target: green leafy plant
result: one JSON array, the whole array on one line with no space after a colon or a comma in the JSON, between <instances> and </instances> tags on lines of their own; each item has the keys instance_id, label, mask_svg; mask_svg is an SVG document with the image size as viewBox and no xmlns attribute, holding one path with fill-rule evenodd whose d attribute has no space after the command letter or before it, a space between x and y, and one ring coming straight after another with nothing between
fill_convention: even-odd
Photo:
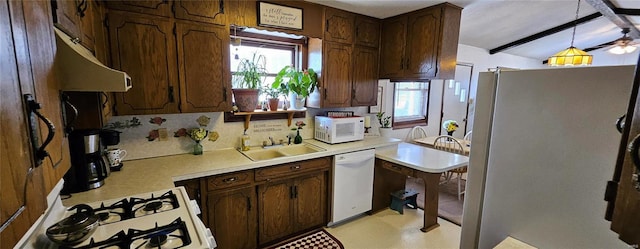
<instances>
[{"instance_id":1,"label":"green leafy plant","mask_svg":"<svg viewBox=\"0 0 640 249\"><path fill-rule=\"evenodd\" d=\"M389 116L384 116L385 112L380 112L376 114L376 116L379 122L381 128L391 128L391 117Z\"/></svg>"},{"instance_id":2,"label":"green leafy plant","mask_svg":"<svg viewBox=\"0 0 640 249\"><path fill-rule=\"evenodd\" d=\"M272 85L272 88L281 89L281 92L286 95L290 92L296 93L299 96L303 98L309 96L309 94L313 92L317 85L317 75L314 70L310 68L306 70L299 70L292 66L286 66L279 71Z\"/></svg>"},{"instance_id":3,"label":"green leafy plant","mask_svg":"<svg viewBox=\"0 0 640 249\"><path fill-rule=\"evenodd\" d=\"M278 99L281 94L281 89L277 88L267 87L263 87L261 91L267 95L269 99Z\"/></svg>"},{"instance_id":4,"label":"green leafy plant","mask_svg":"<svg viewBox=\"0 0 640 249\"><path fill-rule=\"evenodd\" d=\"M234 76L234 87L238 88L257 89L261 87L263 82L266 77L267 70L266 69L266 58L264 55L260 55L254 52L252 56L251 60L244 58L239 62L237 71Z\"/></svg>"}]
</instances>

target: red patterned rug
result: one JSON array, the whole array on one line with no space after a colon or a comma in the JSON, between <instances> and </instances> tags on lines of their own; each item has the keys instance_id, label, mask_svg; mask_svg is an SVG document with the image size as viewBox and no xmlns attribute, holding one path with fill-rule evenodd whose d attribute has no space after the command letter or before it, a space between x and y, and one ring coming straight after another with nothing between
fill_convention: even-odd
<instances>
[{"instance_id":1,"label":"red patterned rug","mask_svg":"<svg viewBox=\"0 0 640 249\"><path fill-rule=\"evenodd\" d=\"M267 248L274 249L315 249L344 249L344 247L340 241L330 234L325 230L321 228L321 229L310 232L288 240L279 243L273 246Z\"/></svg>"}]
</instances>

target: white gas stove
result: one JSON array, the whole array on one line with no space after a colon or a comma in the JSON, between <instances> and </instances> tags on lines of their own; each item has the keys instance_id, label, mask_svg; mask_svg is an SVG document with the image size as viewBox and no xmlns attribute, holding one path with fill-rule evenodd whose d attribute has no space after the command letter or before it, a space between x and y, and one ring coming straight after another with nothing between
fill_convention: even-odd
<instances>
[{"instance_id":1,"label":"white gas stove","mask_svg":"<svg viewBox=\"0 0 640 249\"><path fill-rule=\"evenodd\" d=\"M39 225L35 225L16 248L156 248L216 248L216 243L214 238L196 214L200 212L197 207L189 198L183 187L179 187L170 189L92 203L82 204L71 207L63 207L58 196L43 217ZM48 228L64 219L78 214L89 210L99 218L99 224L94 233L87 239L77 244L64 246L56 244L47 237L46 232Z\"/></svg>"}]
</instances>

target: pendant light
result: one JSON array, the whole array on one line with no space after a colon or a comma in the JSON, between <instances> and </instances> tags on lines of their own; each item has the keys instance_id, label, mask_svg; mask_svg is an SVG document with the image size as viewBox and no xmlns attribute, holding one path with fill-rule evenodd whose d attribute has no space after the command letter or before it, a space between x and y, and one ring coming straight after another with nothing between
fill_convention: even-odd
<instances>
[{"instance_id":1,"label":"pendant light","mask_svg":"<svg viewBox=\"0 0 640 249\"><path fill-rule=\"evenodd\" d=\"M578 4L575 16L574 24L571 43L570 47L566 49L555 54L548 59L548 66L570 66L591 65L593 57L589 54L575 47L574 46L574 42L580 5L580 0L578 0Z\"/></svg>"}]
</instances>

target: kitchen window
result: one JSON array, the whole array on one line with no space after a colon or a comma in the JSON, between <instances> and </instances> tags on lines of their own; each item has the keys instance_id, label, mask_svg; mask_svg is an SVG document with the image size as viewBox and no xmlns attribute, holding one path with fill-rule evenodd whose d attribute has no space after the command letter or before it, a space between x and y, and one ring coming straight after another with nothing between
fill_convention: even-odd
<instances>
[{"instance_id":1,"label":"kitchen window","mask_svg":"<svg viewBox=\"0 0 640 249\"><path fill-rule=\"evenodd\" d=\"M393 126L395 128L401 128L412 127L418 125L427 125L429 92L429 82L395 82L394 87Z\"/></svg>"},{"instance_id":2,"label":"kitchen window","mask_svg":"<svg viewBox=\"0 0 640 249\"><path fill-rule=\"evenodd\" d=\"M235 75L240 61L245 58L251 60L254 54L265 56L265 68L267 73L263 81L263 87L270 88L278 72L284 67L288 65L294 65L299 68L300 60L300 44L296 44L296 39L290 42L273 40L269 40L249 37L232 36L230 47L230 66L232 77L232 83L242 79ZM266 101L267 97L265 93L261 93L259 97L260 102ZM280 100L284 100L284 96L280 96Z\"/></svg>"}]
</instances>

